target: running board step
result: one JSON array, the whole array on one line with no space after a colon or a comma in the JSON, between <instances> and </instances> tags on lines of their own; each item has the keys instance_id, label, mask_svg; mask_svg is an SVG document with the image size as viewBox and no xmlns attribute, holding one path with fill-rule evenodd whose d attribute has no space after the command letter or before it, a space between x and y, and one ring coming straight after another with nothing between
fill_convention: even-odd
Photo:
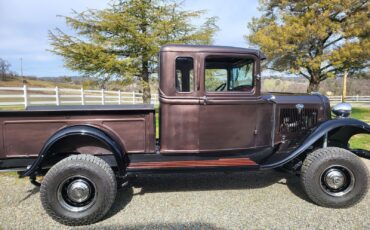
<instances>
[{"instance_id":1,"label":"running board step","mask_svg":"<svg viewBox=\"0 0 370 230\"><path fill-rule=\"evenodd\" d=\"M127 167L128 171L146 170L165 169L196 169L201 168L205 169L218 168L230 168L234 167L243 168L247 167L258 168L258 164L252 160L248 158L220 158L222 159L202 160L191 160L171 161L167 161L145 162L134 162L130 163Z\"/></svg>"},{"instance_id":2,"label":"running board step","mask_svg":"<svg viewBox=\"0 0 370 230\"><path fill-rule=\"evenodd\" d=\"M370 151L369 151L362 149L351 149L352 152L358 156L363 158L370 159Z\"/></svg>"}]
</instances>

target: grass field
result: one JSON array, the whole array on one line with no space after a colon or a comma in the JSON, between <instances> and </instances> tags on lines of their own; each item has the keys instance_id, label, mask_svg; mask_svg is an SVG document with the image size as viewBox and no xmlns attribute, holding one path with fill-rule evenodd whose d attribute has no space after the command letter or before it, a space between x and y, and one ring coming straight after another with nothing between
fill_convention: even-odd
<instances>
[{"instance_id":1,"label":"grass field","mask_svg":"<svg viewBox=\"0 0 370 230\"><path fill-rule=\"evenodd\" d=\"M48 81L40 79L35 79L25 78L25 82L23 82L23 80L24 79L16 77L18 78L11 78L5 81L1 80L0 83L0 87L22 87L25 83L30 87L50 88L53 88L57 86L61 88L74 88L78 89L82 86L74 84L73 83L65 82L56 82Z\"/></svg>"},{"instance_id":2,"label":"grass field","mask_svg":"<svg viewBox=\"0 0 370 230\"><path fill-rule=\"evenodd\" d=\"M359 135L355 135L355 136L351 138L350 143L351 148L355 149L358 148L370 150L370 135L360 134ZM352 117L358 119L362 120L368 123L370 123L370 108L353 108Z\"/></svg>"}]
</instances>

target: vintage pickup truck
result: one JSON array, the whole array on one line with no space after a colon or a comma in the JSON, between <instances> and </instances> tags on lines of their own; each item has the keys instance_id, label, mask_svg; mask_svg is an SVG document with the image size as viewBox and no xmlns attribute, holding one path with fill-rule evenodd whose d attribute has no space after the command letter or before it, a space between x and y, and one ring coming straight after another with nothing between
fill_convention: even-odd
<instances>
[{"instance_id":1,"label":"vintage pickup truck","mask_svg":"<svg viewBox=\"0 0 370 230\"><path fill-rule=\"evenodd\" d=\"M360 201L367 194L369 173L365 163L357 156L369 158L369 151L350 149L348 142L352 136L361 133L370 134L370 125L349 117L351 110L349 104L340 104L333 108L336 117L332 119L330 104L327 98L319 94L303 95L261 94L261 62L265 57L260 50L215 46L167 45L160 49L160 63L159 114L155 114L154 106L148 105L29 107L26 111L0 111L0 171L18 171L21 177L29 177L32 183L37 184L36 176L42 176L40 192L41 202L47 213L58 222L68 225L83 225L93 223L103 218L114 202L117 189L126 183L129 174L146 173L210 170L261 170L284 168L299 174L304 189L310 199L319 205L337 208L349 207ZM156 139L156 129L155 116L159 116L159 139Z\"/></svg>"}]
</instances>

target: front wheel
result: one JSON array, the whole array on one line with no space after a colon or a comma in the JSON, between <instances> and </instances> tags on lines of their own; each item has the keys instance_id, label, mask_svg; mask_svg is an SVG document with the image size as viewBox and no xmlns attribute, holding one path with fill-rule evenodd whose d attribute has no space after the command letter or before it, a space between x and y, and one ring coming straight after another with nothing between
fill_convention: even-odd
<instances>
[{"instance_id":1,"label":"front wheel","mask_svg":"<svg viewBox=\"0 0 370 230\"><path fill-rule=\"evenodd\" d=\"M42 182L40 190L40 196L42 204L46 212L55 220L63 224L72 226L92 224L104 217L111 207L115 199L117 188L115 176L109 165L101 159L90 155L74 155L59 162L50 169Z\"/></svg>"},{"instance_id":2,"label":"front wheel","mask_svg":"<svg viewBox=\"0 0 370 230\"><path fill-rule=\"evenodd\" d=\"M309 154L304 161L301 170L301 180L304 189L309 198L317 204L325 207L344 208L354 205L363 199L368 190L368 181L369 173L366 166L356 155L349 151L344 149L333 147L319 149Z\"/></svg>"}]
</instances>

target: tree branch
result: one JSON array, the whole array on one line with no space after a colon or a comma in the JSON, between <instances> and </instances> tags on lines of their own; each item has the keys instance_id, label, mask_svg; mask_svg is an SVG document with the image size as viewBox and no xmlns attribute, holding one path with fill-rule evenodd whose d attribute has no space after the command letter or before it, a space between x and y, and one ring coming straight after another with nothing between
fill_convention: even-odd
<instances>
[{"instance_id":1,"label":"tree branch","mask_svg":"<svg viewBox=\"0 0 370 230\"><path fill-rule=\"evenodd\" d=\"M324 48L326 48L332 45L341 40L345 38L345 36L344 38L343 36L339 38L332 41L325 45L324 44Z\"/></svg>"},{"instance_id":2,"label":"tree branch","mask_svg":"<svg viewBox=\"0 0 370 230\"><path fill-rule=\"evenodd\" d=\"M298 73L300 74L304 77L309 80L310 78L311 77L301 71Z\"/></svg>"},{"instance_id":3,"label":"tree branch","mask_svg":"<svg viewBox=\"0 0 370 230\"><path fill-rule=\"evenodd\" d=\"M329 64L324 67L320 68L320 72L332 66L332 64Z\"/></svg>"}]
</instances>

